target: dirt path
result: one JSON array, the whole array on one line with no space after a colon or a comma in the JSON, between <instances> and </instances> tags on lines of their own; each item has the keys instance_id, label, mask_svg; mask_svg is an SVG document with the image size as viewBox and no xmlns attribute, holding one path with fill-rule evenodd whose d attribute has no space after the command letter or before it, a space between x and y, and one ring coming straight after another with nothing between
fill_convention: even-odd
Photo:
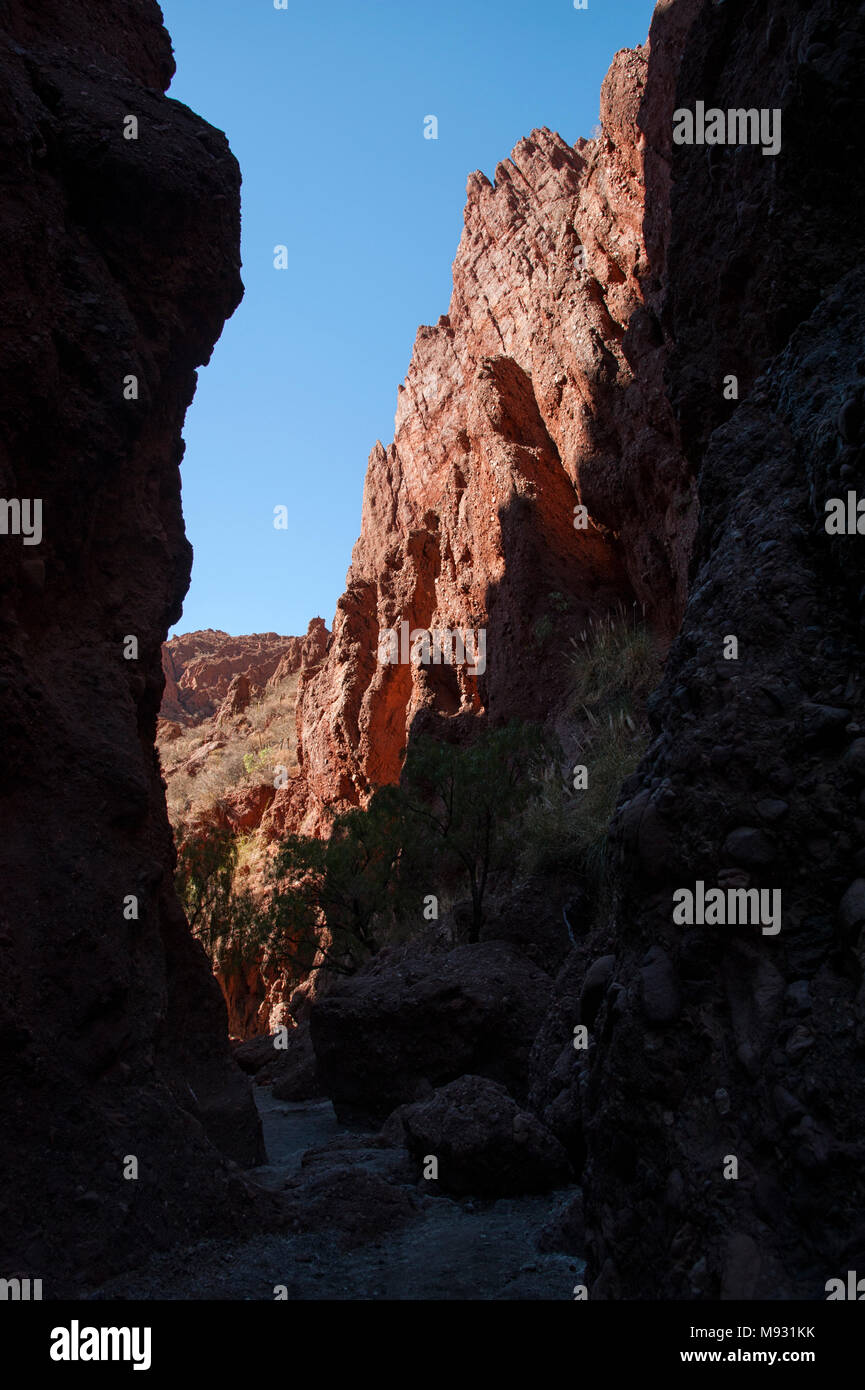
<instances>
[{"instance_id":1,"label":"dirt path","mask_svg":"<svg viewBox=\"0 0 865 1390\"><path fill-rule=\"evenodd\" d=\"M296 1194L301 1212L323 1200L324 1221L290 1234L257 1235L245 1242L207 1241L154 1258L145 1268L112 1281L93 1293L94 1298L133 1298L273 1300L276 1286L284 1286L289 1300L472 1300L570 1300L584 1266L575 1256L538 1252L536 1234L575 1189L548 1195L481 1201L430 1195L430 1184L414 1181L402 1151L383 1147L375 1134L340 1125L328 1100L284 1104L273 1099L268 1088L255 1087L270 1162L249 1175L264 1188ZM407 1214L397 1228L364 1240L353 1227L362 1227L366 1183L373 1183L402 1203ZM332 1225L328 1183L340 1192L358 1186L359 1219L342 1209Z\"/></svg>"}]
</instances>

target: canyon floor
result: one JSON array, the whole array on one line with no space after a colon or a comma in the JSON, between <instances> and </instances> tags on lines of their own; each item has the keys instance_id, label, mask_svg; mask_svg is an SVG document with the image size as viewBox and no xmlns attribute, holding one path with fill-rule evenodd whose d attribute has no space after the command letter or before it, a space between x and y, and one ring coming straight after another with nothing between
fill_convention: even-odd
<instances>
[{"instance_id":1,"label":"canyon floor","mask_svg":"<svg viewBox=\"0 0 865 1390\"><path fill-rule=\"evenodd\" d=\"M296 1233L260 1234L245 1242L206 1241L154 1256L146 1265L89 1293L96 1300L161 1299L273 1300L276 1286L284 1286L288 1300L570 1300L585 1263L571 1255L538 1250L538 1236L576 1192L574 1186L552 1194L493 1200L461 1199L430 1195L423 1179L416 1183L399 1170L401 1151L382 1147L377 1133L339 1124L330 1101L278 1102L264 1086L255 1089L264 1130L269 1162L248 1174L252 1181L272 1191L309 1189L311 1212L322 1183L356 1189L356 1200L332 1204L326 1230L318 1226ZM364 1239L365 1175L374 1174L389 1182L407 1218L396 1230Z\"/></svg>"}]
</instances>

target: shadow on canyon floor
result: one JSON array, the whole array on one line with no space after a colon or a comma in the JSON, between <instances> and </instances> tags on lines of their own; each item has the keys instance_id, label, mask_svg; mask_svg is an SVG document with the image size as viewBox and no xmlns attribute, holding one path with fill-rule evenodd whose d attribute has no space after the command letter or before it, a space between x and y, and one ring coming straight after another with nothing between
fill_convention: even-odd
<instances>
[{"instance_id":1,"label":"shadow on canyon floor","mask_svg":"<svg viewBox=\"0 0 865 1390\"><path fill-rule=\"evenodd\" d=\"M251 1172L251 1181L274 1193L284 1193L300 1229L255 1235L246 1240L207 1240L157 1256L140 1269L89 1292L90 1299L121 1299L328 1300L569 1300L585 1266L578 1256L540 1248L551 1241L561 1211L570 1204L577 1190L571 1187L552 1194L482 1200L430 1195L431 1182L413 1181L402 1151L383 1144L377 1133L340 1124L328 1100L287 1103L274 1100L268 1088L258 1087L256 1097L264 1128L269 1163Z\"/></svg>"}]
</instances>

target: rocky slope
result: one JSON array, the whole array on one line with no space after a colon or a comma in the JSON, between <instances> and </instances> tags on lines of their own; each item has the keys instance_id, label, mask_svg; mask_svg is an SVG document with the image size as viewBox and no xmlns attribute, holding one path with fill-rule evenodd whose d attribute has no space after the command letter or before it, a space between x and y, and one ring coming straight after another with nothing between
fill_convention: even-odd
<instances>
[{"instance_id":1,"label":"rocky slope","mask_svg":"<svg viewBox=\"0 0 865 1390\"><path fill-rule=\"evenodd\" d=\"M185 725L201 724L211 715L218 715L231 686L245 680L249 698L254 699L300 669L303 663L306 638L286 636L270 633L233 637L221 631L205 630L175 636L163 645L162 658L165 686L160 713L161 718ZM323 620L316 618L310 626L311 635L324 630Z\"/></svg>"},{"instance_id":2,"label":"rocky slope","mask_svg":"<svg viewBox=\"0 0 865 1390\"><path fill-rule=\"evenodd\" d=\"M158 1253L147 1266L115 1279L98 1291L100 1299L165 1299L272 1300L278 1288L290 1301L527 1300L568 1300L584 1266L576 1249L562 1250L559 1232L574 1189L483 1200L435 1192L438 1183L417 1181L414 1163L401 1145L374 1132L340 1127L327 1100L283 1104L262 1088L257 1091L268 1151L268 1164L254 1170L253 1180L278 1196L283 1216L267 1234L251 1233L243 1241L209 1240L186 1249ZM457 1138L466 1153L473 1136L464 1126ZM503 1172L493 1150L486 1155L496 1176ZM492 1096L503 1114L509 1110L507 1096ZM480 1112L476 1096L470 1096L472 1113ZM420 1113L427 1126L433 1117Z\"/></svg>"},{"instance_id":3,"label":"rocky slope","mask_svg":"<svg viewBox=\"0 0 865 1390\"><path fill-rule=\"evenodd\" d=\"M198 836L224 832L243 838L244 850L234 886L259 894L267 891L267 874L274 837L270 814L277 785L297 777L296 700L301 673L321 660L330 636L321 618L312 619L305 637L285 637L270 633L238 637L210 630L177 636L163 645L162 660L166 681L156 739L171 823L178 843L189 833ZM297 983L260 961L249 961L229 976L216 971L228 1010L229 1032L237 1039L271 1031L284 1020L285 1006Z\"/></svg>"},{"instance_id":4,"label":"rocky slope","mask_svg":"<svg viewBox=\"0 0 865 1390\"><path fill-rule=\"evenodd\" d=\"M223 136L163 94L173 72L172 50L156 3L29 4L3 0L0 121L4 187L0 223L3 262L0 433L0 490L5 498L41 499L42 542L30 546L16 533L0 536L0 721L3 726L0 944L2 1071L0 1269L44 1279L45 1298L73 1290L94 1273L215 1221L226 1226L249 1202L223 1156L250 1165L263 1156L260 1126L247 1083L228 1054L223 1001L172 893L173 850L154 744L163 680L159 651L188 585L191 556L180 508L181 425L202 364L239 299L239 171ZM138 140L123 137L129 114L138 117ZM124 1178L127 1155L138 1160L138 1180Z\"/></svg>"}]
</instances>

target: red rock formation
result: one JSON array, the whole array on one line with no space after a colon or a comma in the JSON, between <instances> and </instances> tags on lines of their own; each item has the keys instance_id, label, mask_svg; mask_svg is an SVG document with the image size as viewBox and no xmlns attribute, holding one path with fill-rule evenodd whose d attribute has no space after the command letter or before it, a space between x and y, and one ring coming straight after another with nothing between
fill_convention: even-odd
<instances>
[{"instance_id":1,"label":"red rock formation","mask_svg":"<svg viewBox=\"0 0 865 1390\"><path fill-rule=\"evenodd\" d=\"M308 638L290 637L269 633L232 637L222 631L204 630L176 636L164 644L162 658L167 682L160 713L162 718L183 723L197 723L218 711L235 677L242 676L247 680L253 694L261 690L273 679L278 680L300 669L304 645ZM323 620L315 619L310 625L311 631L324 630Z\"/></svg>"},{"instance_id":2,"label":"red rock formation","mask_svg":"<svg viewBox=\"0 0 865 1390\"><path fill-rule=\"evenodd\" d=\"M420 328L404 386L400 386L394 444L372 449L367 473L360 534L325 660L304 673L298 704L298 739L303 781L279 791L271 813L275 826L322 830L328 810L363 800L371 786L397 779L408 736L436 714L448 718L484 709L492 718L541 717L555 705L568 638L618 595L636 596L664 632L674 630L684 600L687 560L693 528L693 492L663 388L663 355L652 306L653 284L646 238L664 231L643 218L645 161L664 162L638 125L648 49L619 53L602 88L602 134L572 147L547 129L535 131L496 169L494 185L480 173L470 175L463 236L455 259L451 306L435 327ZM411 629L486 630L487 671L473 676L467 666L383 664L376 659L379 633L407 620ZM576 503L588 507L588 528L574 529Z\"/></svg>"},{"instance_id":3,"label":"red rock formation","mask_svg":"<svg viewBox=\"0 0 865 1390\"><path fill-rule=\"evenodd\" d=\"M850 537L826 537L820 502L865 480L862 238L865 15L833 0L664 1L647 48L617 55L603 89L601 134L572 148L545 129L522 141L490 181L473 174L449 314L420 332L398 407L395 443L370 455L362 527L331 641L320 621L301 639L216 639L200 658L180 640L167 661L167 715L240 721L251 687L298 669L301 771L266 810L236 802L237 820L322 829L327 807L361 801L372 784L396 777L408 736L436 716L542 714L555 707L561 675L551 651L611 596L634 593L667 632L685 620L650 710L655 740L626 788L609 838L616 910L583 938L554 985L552 1009L537 1034L550 986L542 983L516 1036L518 1080L582 1172L592 1298L815 1298L862 1254L862 1050L865 1045L865 693L861 601L865 569ZM3 492L45 498L45 540L32 556L5 537L0 548L0 717L3 733L0 927L2 1082L0 1266L44 1279L48 1296L80 1288L110 1260L136 1257L236 1210L238 1194L213 1145L249 1162L261 1151L248 1095L225 1049L225 1012L170 890L171 850L153 741L161 691L160 644L179 611L190 568L179 505L179 429L201 364L237 300L238 174L222 137L162 95L173 66L156 5L6 1L0 124L13 194L0 205L4 282L0 472ZM421 976L382 959L312 1016L330 1088L348 1104L404 1095L480 1060L508 1066L512 1020L484 965L467 1005L468 1041L439 1023L417 1032ZM713 96L722 104L783 108L785 150L775 163L754 150L670 148L672 108ZM711 878L784 893L780 936L671 921L675 886ZM378 634L406 620L410 627L487 630L486 669L378 664ZM297 1218L324 1224L350 1184L342 1168L313 1196L295 1191ZM455 950L438 1001L444 1016L468 978ZM122 143L121 118L131 107L160 140ZM701 516L686 607L687 569L695 531L692 471L699 476ZM128 370L140 377L141 399L131 408L118 387ZM718 657L727 630L742 644L735 670ZM515 989L531 981L518 951L506 950ZM724 372L740 376L742 403L723 404ZM131 1152L142 1168L132 1197L120 1166ZM730 1152L742 1163L738 1182L727 1185L719 1161ZM404 1219L379 1201L366 1229ZM478 1014L492 1016L493 1048L472 1031ZM574 1057L574 1019L590 1029L590 1046ZM585 532L571 526L575 502L592 515ZM239 1012L264 984L253 968ZM138 637L137 660L122 659L127 634ZM398 1044L381 1052L383 1018Z\"/></svg>"},{"instance_id":4,"label":"red rock formation","mask_svg":"<svg viewBox=\"0 0 865 1390\"><path fill-rule=\"evenodd\" d=\"M181 913L172 888L173 849L153 742L163 681L159 650L188 585L191 551L184 535L180 501L181 426L202 364L239 299L239 172L223 136L163 93L175 67L157 4L7 0L1 12L0 113L6 195L0 204L2 279L0 493L43 499L42 544L23 548L19 536L0 537L0 715L4 747L0 788L0 1039L2 1043L0 1269L42 1277L46 1299L77 1289L110 1266L233 1216L237 1187L214 1144L245 1164L261 1157L260 1128L246 1081L230 1058L222 999ZM138 1181L124 1181L124 1155L138 1157ZM125 115L139 118L139 140L124 140ZM138 400L124 399L124 378L138 379Z\"/></svg>"},{"instance_id":5,"label":"red rock formation","mask_svg":"<svg viewBox=\"0 0 865 1390\"><path fill-rule=\"evenodd\" d=\"M292 674L316 669L328 647L330 635L321 618L314 618L304 637L285 637L267 633L236 637L209 630L176 637L163 645L162 659L167 681L157 730L164 774L169 781L178 770L195 775L213 752L228 747L249 748L250 726L246 714L251 704L262 696L274 694L273 717L282 719L286 698L295 698L292 688L281 689ZM236 830L257 831L273 798L273 782L269 779L263 784L227 789L213 820ZM200 741L189 756L178 757L173 746L186 726L200 731ZM261 725L262 738L269 741L271 724ZM274 827L267 823L267 838L273 838ZM293 703L288 709L289 717L295 716Z\"/></svg>"}]
</instances>

